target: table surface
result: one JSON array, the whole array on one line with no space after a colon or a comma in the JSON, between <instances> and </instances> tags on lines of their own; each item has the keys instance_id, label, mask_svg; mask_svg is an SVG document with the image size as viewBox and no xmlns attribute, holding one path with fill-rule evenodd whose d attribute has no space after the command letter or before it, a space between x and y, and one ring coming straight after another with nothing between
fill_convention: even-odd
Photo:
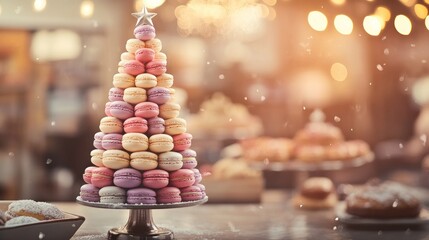
<instances>
[{"instance_id":1,"label":"table surface","mask_svg":"<svg viewBox=\"0 0 429 240\"><path fill-rule=\"evenodd\" d=\"M345 226L336 221L335 210L311 211L294 208L290 202L290 192L268 191L264 194L262 204L208 204L186 208L153 210L153 218L157 226L168 228L174 232L176 239L273 239L319 239L339 240L348 239L386 239L393 240L398 239L429 240L429 226L424 225L418 228L398 227L387 229L377 227L372 229L358 229ZM110 228L123 226L128 218L129 210L103 209L89 207L73 203L55 203L61 210L83 216L87 218L72 240L95 240L107 238L107 232Z\"/></svg>"}]
</instances>

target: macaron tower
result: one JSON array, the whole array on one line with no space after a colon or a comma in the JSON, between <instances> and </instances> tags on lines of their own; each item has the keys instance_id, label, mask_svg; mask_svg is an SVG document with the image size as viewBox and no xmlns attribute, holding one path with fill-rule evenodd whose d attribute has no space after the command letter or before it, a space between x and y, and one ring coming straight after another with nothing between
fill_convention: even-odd
<instances>
[{"instance_id":1,"label":"macaron tower","mask_svg":"<svg viewBox=\"0 0 429 240\"><path fill-rule=\"evenodd\" d=\"M173 85L174 79L173 75L167 73L167 57L162 51L162 42L156 36L156 32L151 19L157 14L149 13L145 7L140 13L132 13L138 19L134 32L134 38L130 38L125 45L126 52L122 53L118 65L118 71L113 77L113 85L108 94L108 100L105 106L105 116L100 121L100 132L94 133L94 149L90 153L92 166L88 166L83 175L86 184L81 187L80 197L85 201L106 203L129 204L165 204L189 201L195 201L205 197L205 187L200 184L201 175L197 167L196 152L191 149L192 134L188 133L186 120L179 117L181 107L175 101Z\"/></svg>"}]
</instances>

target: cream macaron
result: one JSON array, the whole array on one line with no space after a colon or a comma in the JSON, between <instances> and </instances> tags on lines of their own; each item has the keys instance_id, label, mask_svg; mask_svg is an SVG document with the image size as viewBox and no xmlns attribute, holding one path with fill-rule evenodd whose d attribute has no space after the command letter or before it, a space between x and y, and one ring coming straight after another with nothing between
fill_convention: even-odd
<instances>
[{"instance_id":1,"label":"cream macaron","mask_svg":"<svg viewBox=\"0 0 429 240\"><path fill-rule=\"evenodd\" d=\"M183 157L180 153L176 152L164 152L166 153L161 153L158 158L158 162L159 168L160 168L167 171L174 171L179 169L182 168L183 164L183 160L182 162Z\"/></svg>"},{"instance_id":2,"label":"cream macaron","mask_svg":"<svg viewBox=\"0 0 429 240\"><path fill-rule=\"evenodd\" d=\"M131 159L130 166L138 170L144 170L142 171L156 169L158 165L158 156L155 154L151 152L145 151L141 151L139 152L135 152L131 154Z\"/></svg>"},{"instance_id":3,"label":"cream macaron","mask_svg":"<svg viewBox=\"0 0 429 240\"><path fill-rule=\"evenodd\" d=\"M97 149L95 149L90 152L91 158L91 163L92 163L96 166L100 167L104 167L104 165L102 161L103 157L103 152L104 154L105 150Z\"/></svg>"},{"instance_id":4,"label":"cream macaron","mask_svg":"<svg viewBox=\"0 0 429 240\"><path fill-rule=\"evenodd\" d=\"M111 169L119 169L128 167L130 163L130 157L128 153L124 151L120 150L106 150L103 154L103 165Z\"/></svg>"},{"instance_id":5,"label":"cream macaron","mask_svg":"<svg viewBox=\"0 0 429 240\"><path fill-rule=\"evenodd\" d=\"M161 52L157 52L156 54L155 52L154 59L152 60L167 61L167 56L166 54Z\"/></svg>"},{"instance_id":6,"label":"cream macaron","mask_svg":"<svg viewBox=\"0 0 429 240\"><path fill-rule=\"evenodd\" d=\"M126 50L129 52L134 54L138 49L143 48L146 46L145 42L138 39L128 39L126 43ZM156 43L152 43L152 45L154 44Z\"/></svg>"},{"instance_id":7,"label":"cream macaron","mask_svg":"<svg viewBox=\"0 0 429 240\"><path fill-rule=\"evenodd\" d=\"M143 73L136 76L135 81L135 86L137 87L144 88L146 89L155 87L157 84L157 77L151 74L147 73Z\"/></svg>"},{"instance_id":8,"label":"cream macaron","mask_svg":"<svg viewBox=\"0 0 429 240\"><path fill-rule=\"evenodd\" d=\"M160 39L156 38L149 40L145 42L145 46L146 48L150 48L156 52L154 53L157 53L161 51L162 49L162 43Z\"/></svg>"},{"instance_id":9,"label":"cream macaron","mask_svg":"<svg viewBox=\"0 0 429 240\"><path fill-rule=\"evenodd\" d=\"M135 85L135 77L126 73L118 73L113 76L113 85L118 88L124 89L130 87L134 87Z\"/></svg>"},{"instance_id":10,"label":"cream macaron","mask_svg":"<svg viewBox=\"0 0 429 240\"><path fill-rule=\"evenodd\" d=\"M175 118L180 115L179 114L181 109L181 107L179 104L172 102L168 102L159 106L159 116L165 119Z\"/></svg>"},{"instance_id":11,"label":"cream macaron","mask_svg":"<svg viewBox=\"0 0 429 240\"><path fill-rule=\"evenodd\" d=\"M123 129L123 126L122 121L114 117L108 116L104 117L100 120L100 122L99 129L104 133L122 133Z\"/></svg>"},{"instance_id":12,"label":"cream macaron","mask_svg":"<svg viewBox=\"0 0 429 240\"><path fill-rule=\"evenodd\" d=\"M135 54L128 52L123 52L120 57L120 58L122 61L127 60L135 60Z\"/></svg>"},{"instance_id":13,"label":"cream macaron","mask_svg":"<svg viewBox=\"0 0 429 240\"><path fill-rule=\"evenodd\" d=\"M146 90L142 88L136 87L129 87L124 90L124 94L123 99L127 102L134 105L147 100Z\"/></svg>"},{"instance_id":14,"label":"cream macaron","mask_svg":"<svg viewBox=\"0 0 429 240\"><path fill-rule=\"evenodd\" d=\"M148 138L145 134L139 133L127 133L123 135L122 142L122 147L126 150L132 152L144 151L148 149L149 142Z\"/></svg>"},{"instance_id":15,"label":"cream macaron","mask_svg":"<svg viewBox=\"0 0 429 240\"><path fill-rule=\"evenodd\" d=\"M165 133L169 134L170 135L175 135L183 133L185 133L187 129L187 124L185 119L179 118L172 118L165 120Z\"/></svg>"},{"instance_id":16,"label":"cream macaron","mask_svg":"<svg viewBox=\"0 0 429 240\"><path fill-rule=\"evenodd\" d=\"M170 88L172 87L174 82L174 78L173 75L166 73L163 74L157 77L157 86L160 87Z\"/></svg>"},{"instance_id":17,"label":"cream macaron","mask_svg":"<svg viewBox=\"0 0 429 240\"><path fill-rule=\"evenodd\" d=\"M164 134L154 134L156 135L152 135L149 139L149 149L153 152L157 153L161 153L170 151L174 148L173 139L170 135Z\"/></svg>"}]
</instances>

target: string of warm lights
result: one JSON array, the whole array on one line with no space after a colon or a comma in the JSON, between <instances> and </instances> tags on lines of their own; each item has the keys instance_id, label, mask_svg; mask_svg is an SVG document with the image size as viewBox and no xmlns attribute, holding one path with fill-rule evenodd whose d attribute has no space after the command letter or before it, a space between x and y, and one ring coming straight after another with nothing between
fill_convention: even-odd
<instances>
[{"instance_id":1,"label":"string of warm lights","mask_svg":"<svg viewBox=\"0 0 429 240\"><path fill-rule=\"evenodd\" d=\"M392 18L392 12L386 7L381 5L376 7L374 12L364 17L362 23L365 32L372 36L378 36L383 30ZM399 0L398 2L402 4L410 10L412 15L418 19L425 21L425 26L429 31L429 24L428 7L422 3L418 3L417 0ZM326 15L320 11L310 11L307 18L310 27L316 31L325 31L328 26L328 19ZM351 34L353 31L354 24L352 19L348 15L340 14L334 17L334 27L340 34L347 35ZM404 14L398 14L394 17L393 24L397 32L403 35L409 35L413 29L413 24L409 17ZM347 0L330 0L331 3L338 6L344 5ZM429 4L429 0L424 0L424 4ZM376 2L373 0L366 0L369 2Z\"/></svg>"}]
</instances>

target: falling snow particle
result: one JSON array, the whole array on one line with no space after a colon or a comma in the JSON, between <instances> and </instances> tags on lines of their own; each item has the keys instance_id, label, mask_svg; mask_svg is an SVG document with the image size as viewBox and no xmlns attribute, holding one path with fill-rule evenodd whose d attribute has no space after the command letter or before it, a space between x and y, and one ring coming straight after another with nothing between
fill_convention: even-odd
<instances>
[{"instance_id":1,"label":"falling snow particle","mask_svg":"<svg viewBox=\"0 0 429 240\"><path fill-rule=\"evenodd\" d=\"M420 62L424 64L428 62L427 61L426 59L422 59L424 60L420 60L422 61Z\"/></svg>"},{"instance_id":2,"label":"falling snow particle","mask_svg":"<svg viewBox=\"0 0 429 240\"><path fill-rule=\"evenodd\" d=\"M370 82L369 85L372 86L372 82Z\"/></svg>"},{"instance_id":3,"label":"falling snow particle","mask_svg":"<svg viewBox=\"0 0 429 240\"><path fill-rule=\"evenodd\" d=\"M377 64L377 68L379 71L383 71L384 70L382 65L381 64Z\"/></svg>"},{"instance_id":4,"label":"falling snow particle","mask_svg":"<svg viewBox=\"0 0 429 240\"><path fill-rule=\"evenodd\" d=\"M201 109L200 107L200 111L203 112L206 110L202 108Z\"/></svg>"},{"instance_id":5,"label":"falling snow particle","mask_svg":"<svg viewBox=\"0 0 429 240\"><path fill-rule=\"evenodd\" d=\"M11 158L13 158L15 156L13 152L9 152L8 156Z\"/></svg>"},{"instance_id":6,"label":"falling snow particle","mask_svg":"<svg viewBox=\"0 0 429 240\"><path fill-rule=\"evenodd\" d=\"M76 226L76 224L72 224L72 227L75 228Z\"/></svg>"},{"instance_id":7,"label":"falling snow particle","mask_svg":"<svg viewBox=\"0 0 429 240\"><path fill-rule=\"evenodd\" d=\"M220 74L219 77L219 79L223 80L224 78L225 80L225 76L222 74Z\"/></svg>"},{"instance_id":8,"label":"falling snow particle","mask_svg":"<svg viewBox=\"0 0 429 240\"><path fill-rule=\"evenodd\" d=\"M402 149L403 148L403 144L401 143L399 143L399 148Z\"/></svg>"},{"instance_id":9,"label":"falling snow particle","mask_svg":"<svg viewBox=\"0 0 429 240\"><path fill-rule=\"evenodd\" d=\"M93 110L97 110L97 104L96 103L92 103L92 108Z\"/></svg>"},{"instance_id":10,"label":"falling snow particle","mask_svg":"<svg viewBox=\"0 0 429 240\"><path fill-rule=\"evenodd\" d=\"M306 107L304 106L301 108L304 110L306 110Z\"/></svg>"},{"instance_id":11,"label":"falling snow particle","mask_svg":"<svg viewBox=\"0 0 429 240\"><path fill-rule=\"evenodd\" d=\"M335 232L337 230L337 226L334 226L333 229Z\"/></svg>"},{"instance_id":12,"label":"falling snow particle","mask_svg":"<svg viewBox=\"0 0 429 240\"><path fill-rule=\"evenodd\" d=\"M382 41L386 40L387 38L388 37L384 36L382 37Z\"/></svg>"},{"instance_id":13,"label":"falling snow particle","mask_svg":"<svg viewBox=\"0 0 429 240\"><path fill-rule=\"evenodd\" d=\"M96 28L100 25L99 24L98 21L93 21L93 27Z\"/></svg>"},{"instance_id":14,"label":"falling snow particle","mask_svg":"<svg viewBox=\"0 0 429 240\"><path fill-rule=\"evenodd\" d=\"M338 221L339 221L339 218L337 217L333 220Z\"/></svg>"},{"instance_id":15,"label":"falling snow particle","mask_svg":"<svg viewBox=\"0 0 429 240\"><path fill-rule=\"evenodd\" d=\"M244 100L247 101L249 99L246 97L244 97Z\"/></svg>"},{"instance_id":16,"label":"falling snow particle","mask_svg":"<svg viewBox=\"0 0 429 240\"><path fill-rule=\"evenodd\" d=\"M86 50L87 46L88 45L83 45L83 49L84 47Z\"/></svg>"},{"instance_id":17,"label":"falling snow particle","mask_svg":"<svg viewBox=\"0 0 429 240\"><path fill-rule=\"evenodd\" d=\"M39 235L39 239L43 239L45 236L46 235L42 232L40 232Z\"/></svg>"},{"instance_id":18,"label":"falling snow particle","mask_svg":"<svg viewBox=\"0 0 429 240\"><path fill-rule=\"evenodd\" d=\"M210 61L207 61L207 65L210 65Z\"/></svg>"},{"instance_id":19,"label":"falling snow particle","mask_svg":"<svg viewBox=\"0 0 429 240\"><path fill-rule=\"evenodd\" d=\"M384 48L384 53L385 55L389 55L390 53L389 49L387 47L385 50Z\"/></svg>"},{"instance_id":20,"label":"falling snow particle","mask_svg":"<svg viewBox=\"0 0 429 240\"><path fill-rule=\"evenodd\" d=\"M51 126L55 126L56 124L55 120L54 122L53 120L51 123Z\"/></svg>"},{"instance_id":21,"label":"falling snow particle","mask_svg":"<svg viewBox=\"0 0 429 240\"><path fill-rule=\"evenodd\" d=\"M405 80L405 76L400 76L399 81L403 82Z\"/></svg>"},{"instance_id":22,"label":"falling snow particle","mask_svg":"<svg viewBox=\"0 0 429 240\"><path fill-rule=\"evenodd\" d=\"M298 206L301 208L304 206L301 204Z\"/></svg>"},{"instance_id":23,"label":"falling snow particle","mask_svg":"<svg viewBox=\"0 0 429 240\"><path fill-rule=\"evenodd\" d=\"M335 122L340 122L341 120L341 118L337 116L335 116L334 119Z\"/></svg>"},{"instance_id":24,"label":"falling snow particle","mask_svg":"<svg viewBox=\"0 0 429 240\"><path fill-rule=\"evenodd\" d=\"M47 166L48 165L52 163L54 161L52 159L48 158L46 161Z\"/></svg>"},{"instance_id":25,"label":"falling snow particle","mask_svg":"<svg viewBox=\"0 0 429 240\"><path fill-rule=\"evenodd\" d=\"M232 118L229 118L229 122L232 122Z\"/></svg>"},{"instance_id":26,"label":"falling snow particle","mask_svg":"<svg viewBox=\"0 0 429 240\"><path fill-rule=\"evenodd\" d=\"M414 48L415 46L416 48L416 44L413 43L409 45Z\"/></svg>"},{"instance_id":27,"label":"falling snow particle","mask_svg":"<svg viewBox=\"0 0 429 240\"><path fill-rule=\"evenodd\" d=\"M349 130L353 132L355 130L352 128Z\"/></svg>"},{"instance_id":28,"label":"falling snow particle","mask_svg":"<svg viewBox=\"0 0 429 240\"><path fill-rule=\"evenodd\" d=\"M266 97L265 96L261 96L260 99L261 101L265 101L266 99Z\"/></svg>"}]
</instances>

